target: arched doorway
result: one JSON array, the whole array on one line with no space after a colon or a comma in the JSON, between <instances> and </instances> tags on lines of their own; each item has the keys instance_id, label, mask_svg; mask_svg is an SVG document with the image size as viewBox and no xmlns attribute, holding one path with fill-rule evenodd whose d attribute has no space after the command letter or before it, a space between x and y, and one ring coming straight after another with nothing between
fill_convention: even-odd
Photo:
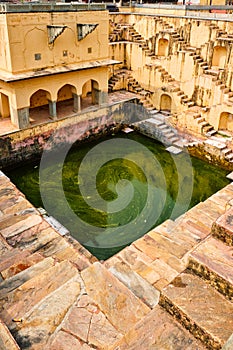
<instances>
[{"instance_id":1,"label":"arched doorway","mask_svg":"<svg viewBox=\"0 0 233 350\"><path fill-rule=\"evenodd\" d=\"M9 97L3 93L0 93L0 135L3 135L8 132L13 131L18 129L18 127L17 122L12 119L11 116L10 106Z\"/></svg>"},{"instance_id":2,"label":"arched doorway","mask_svg":"<svg viewBox=\"0 0 233 350\"><path fill-rule=\"evenodd\" d=\"M0 93L0 118L9 118L10 116L10 111L9 100L8 96L3 93Z\"/></svg>"},{"instance_id":3,"label":"arched doorway","mask_svg":"<svg viewBox=\"0 0 233 350\"><path fill-rule=\"evenodd\" d=\"M51 112L49 107L49 103L51 100L51 96L49 92L45 90L41 89L40 89L36 91L36 92L32 94L30 98L29 119L31 124L35 124L43 122L48 120L51 116Z\"/></svg>"},{"instance_id":4,"label":"arched doorway","mask_svg":"<svg viewBox=\"0 0 233 350\"><path fill-rule=\"evenodd\" d=\"M223 112L220 114L219 123L219 128L217 129L222 130L233 131L233 115L231 113L227 112Z\"/></svg>"},{"instance_id":5,"label":"arched doorway","mask_svg":"<svg viewBox=\"0 0 233 350\"><path fill-rule=\"evenodd\" d=\"M160 38L158 44L158 56L167 56L168 54L168 40L166 39Z\"/></svg>"},{"instance_id":6,"label":"arched doorway","mask_svg":"<svg viewBox=\"0 0 233 350\"><path fill-rule=\"evenodd\" d=\"M77 95L76 88L69 84L67 84L60 88L57 94L57 114L60 118L65 116L70 115L77 111L76 101Z\"/></svg>"},{"instance_id":7,"label":"arched doorway","mask_svg":"<svg viewBox=\"0 0 233 350\"><path fill-rule=\"evenodd\" d=\"M170 96L166 94L162 94L161 96L160 103L160 110L163 111L171 112L171 108L172 100Z\"/></svg>"},{"instance_id":8,"label":"arched doorway","mask_svg":"<svg viewBox=\"0 0 233 350\"><path fill-rule=\"evenodd\" d=\"M99 93L100 93L99 89L99 85L97 81L91 79L84 83L84 84L82 88L82 99L81 101L82 109L90 107L92 105L99 104Z\"/></svg>"},{"instance_id":9,"label":"arched doorway","mask_svg":"<svg viewBox=\"0 0 233 350\"><path fill-rule=\"evenodd\" d=\"M219 46L215 46L214 48L212 62L212 66L216 66L220 68L224 68L225 64L226 57L227 51L226 47Z\"/></svg>"}]
</instances>

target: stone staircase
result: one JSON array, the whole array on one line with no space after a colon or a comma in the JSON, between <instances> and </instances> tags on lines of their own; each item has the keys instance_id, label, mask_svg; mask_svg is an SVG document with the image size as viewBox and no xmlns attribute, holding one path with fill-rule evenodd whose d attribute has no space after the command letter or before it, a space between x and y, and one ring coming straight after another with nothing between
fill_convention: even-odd
<instances>
[{"instance_id":1,"label":"stone staircase","mask_svg":"<svg viewBox=\"0 0 233 350\"><path fill-rule=\"evenodd\" d=\"M140 33L138 33L134 27L134 25L126 23L116 23L115 27L111 33L110 32L109 41L111 42L124 41L128 41L133 42L139 44L139 47L141 47L146 56L150 56L150 57L154 56L154 52L149 48L148 41L144 39Z\"/></svg>"},{"instance_id":2,"label":"stone staircase","mask_svg":"<svg viewBox=\"0 0 233 350\"><path fill-rule=\"evenodd\" d=\"M233 317L233 261L232 257L233 249L233 231L231 222L233 215L232 201L233 195L233 185L230 184L205 201L198 204L185 214L174 221L168 220L108 260L105 265L116 277L152 308L151 301L153 291L146 288L141 281L147 282L156 289L160 291L159 302L147 316L130 330L124 338L117 342L117 346L110 349L139 349L152 349L154 345L156 349L232 349Z\"/></svg>"},{"instance_id":3,"label":"stone staircase","mask_svg":"<svg viewBox=\"0 0 233 350\"><path fill-rule=\"evenodd\" d=\"M148 114L148 118L135 123L132 126L141 133L154 139L158 140L167 146L173 146L177 147L182 148L187 144L187 140L179 136L177 130L172 127L166 123L166 117L163 112L159 112L155 110L150 110Z\"/></svg>"},{"instance_id":4,"label":"stone staircase","mask_svg":"<svg viewBox=\"0 0 233 350\"><path fill-rule=\"evenodd\" d=\"M112 76L111 76L108 82L108 92L111 92L116 91L121 89L125 89L127 84L126 85L127 79L129 74L127 70L125 70L121 69L123 70L119 70Z\"/></svg>"},{"instance_id":5,"label":"stone staircase","mask_svg":"<svg viewBox=\"0 0 233 350\"><path fill-rule=\"evenodd\" d=\"M161 83L166 83L166 85L165 90L172 93L175 93L179 99L181 104L188 108L192 107L195 104L193 100L186 95L184 91L180 89L180 83L173 78L160 63L156 62L153 63L150 63L145 65L149 68L147 69L152 69L159 74L160 74L160 79Z\"/></svg>"},{"instance_id":6,"label":"stone staircase","mask_svg":"<svg viewBox=\"0 0 233 350\"><path fill-rule=\"evenodd\" d=\"M117 72L109 79L108 86L108 90L109 92L116 91L121 89L125 89L136 94L138 94L137 95L139 99L139 104L144 105L142 106L148 110L153 110L154 108L152 103L151 102L150 97L152 93L150 91L143 89L137 80L131 75L131 71L124 69L122 69Z\"/></svg>"},{"instance_id":7,"label":"stone staircase","mask_svg":"<svg viewBox=\"0 0 233 350\"><path fill-rule=\"evenodd\" d=\"M210 137L217 134L215 133L217 133L213 126L208 123L205 118L205 117L202 116L201 112L195 112L191 114L194 121L194 124L196 124L196 131L201 134L206 135L204 136Z\"/></svg>"},{"instance_id":8,"label":"stone staircase","mask_svg":"<svg viewBox=\"0 0 233 350\"><path fill-rule=\"evenodd\" d=\"M205 201L200 203L175 220L167 220L122 250L104 263L99 262L77 242L68 237L62 237L47 223L8 179L0 172L0 271L1 275L0 290L1 319L0 326L0 345L3 350L65 350L76 349L142 350L161 349L175 350L182 349L194 350L215 349L231 350L233 326L233 262L232 258L233 234L232 224L233 212L233 183L228 185Z\"/></svg>"},{"instance_id":9,"label":"stone staircase","mask_svg":"<svg viewBox=\"0 0 233 350\"><path fill-rule=\"evenodd\" d=\"M185 50L191 51L190 56L193 56L192 57L197 68L196 70L196 74L199 75L204 74L212 77L212 81L217 88L221 90L221 99L218 104L224 103L228 106L232 107L233 105L233 92L226 85L223 78L224 74L223 70L216 67L212 68L209 66L208 62L204 61L205 60L201 57L199 51L201 50L198 48L196 48L186 45L184 46ZM219 28L219 35L225 37L229 35L232 36L232 41L233 39L233 34L227 34L226 32L222 31Z\"/></svg>"}]
</instances>

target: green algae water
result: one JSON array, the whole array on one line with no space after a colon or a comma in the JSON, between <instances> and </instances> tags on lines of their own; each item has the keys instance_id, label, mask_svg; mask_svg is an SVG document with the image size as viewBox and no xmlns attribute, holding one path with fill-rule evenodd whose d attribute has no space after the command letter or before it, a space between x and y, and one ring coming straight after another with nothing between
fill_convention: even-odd
<instances>
[{"instance_id":1,"label":"green algae water","mask_svg":"<svg viewBox=\"0 0 233 350\"><path fill-rule=\"evenodd\" d=\"M112 137L108 137L89 143L74 145L67 154L63 163L60 150L41 163L28 164L9 172L8 175L17 186L36 207L45 207L48 213L54 217L68 229L73 237L100 259L106 259L143 235L151 229L169 218L174 219L196 204L204 200L229 183L226 177L227 171L208 164L198 159L189 157L187 153L172 155L158 142L134 132L129 134L120 133Z\"/></svg>"}]
</instances>

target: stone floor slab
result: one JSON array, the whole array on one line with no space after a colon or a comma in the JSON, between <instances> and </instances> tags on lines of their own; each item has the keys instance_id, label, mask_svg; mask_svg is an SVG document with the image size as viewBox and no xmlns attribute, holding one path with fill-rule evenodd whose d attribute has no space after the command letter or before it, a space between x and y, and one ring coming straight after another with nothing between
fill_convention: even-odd
<instances>
[{"instance_id":1,"label":"stone floor slab","mask_svg":"<svg viewBox=\"0 0 233 350\"><path fill-rule=\"evenodd\" d=\"M4 323L0 320L0 349L3 350L20 350L20 349L14 338L12 336L10 332Z\"/></svg>"},{"instance_id":2,"label":"stone floor slab","mask_svg":"<svg viewBox=\"0 0 233 350\"><path fill-rule=\"evenodd\" d=\"M125 333L138 321L146 315L151 309L141 301L100 263L96 262L90 267L81 272L82 278L83 278L88 295L96 302L98 306L106 316L113 326L119 331Z\"/></svg>"},{"instance_id":3,"label":"stone floor slab","mask_svg":"<svg viewBox=\"0 0 233 350\"><path fill-rule=\"evenodd\" d=\"M60 325L69 309L77 299L80 293L80 282L79 284L80 277L78 273L77 278L75 276L60 286L55 291L44 298L31 310L27 313L23 315L22 322L11 324L11 330L22 349L32 349L30 350L44 349L45 345L49 338L55 331L59 325Z\"/></svg>"},{"instance_id":4,"label":"stone floor slab","mask_svg":"<svg viewBox=\"0 0 233 350\"><path fill-rule=\"evenodd\" d=\"M181 350L202 350L207 349L177 322L159 306L158 306L153 310L140 321L125 335L123 339L110 348L110 350Z\"/></svg>"},{"instance_id":5,"label":"stone floor slab","mask_svg":"<svg viewBox=\"0 0 233 350\"><path fill-rule=\"evenodd\" d=\"M171 284L162 290L161 295L160 303L168 312L176 317L182 325L189 329L197 337L203 341L212 349L221 349L221 348L233 332L233 304L225 298L212 287L196 276L188 273L183 273L178 277L176 277Z\"/></svg>"},{"instance_id":6,"label":"stone floor slab","mask_svg":"<svg viewBox=\"0 0 233 350\"><path fill-rule=\"evenodd\" d=\"M65 262L58 263L42 272L40 274L36 274L30 279L21 285L6 296L2 299L1 303L3 310L1 315L3 320L8 326L12 323L12 319L20 319L35 305L48 295L54 291L73 277L77 274L77 270L70 262L64 261ZM26 275L27 270L23 271ZM18 275L13 277L17 277Z\"/></svg>"},{"instance_id":7,"label":"stone floor slab","mask_svg":"<svg viewBox=\"0 0 233 350\"><path fill-rule=\"evenodd\" d=\"M209 283L228 298L231 300L233 299L233 247L228 246L222 242L212 237L210 237L198 246L189 256L189 268L201 277L206 279Z\"/></svg>"},{"instance_id":8,"label":"stone floor slab","mask_svg":"<svg viewBox=\"0 0 233 350\"><path fill-rule=\"evenodd\" d=\"M110 323L104 314L98 307L94 301L87 295L83 295L75 305L71 309L65 319L61 325L61 329L67 333L71 334L82 342L93 345L98 349L105 349L109 346L113 344L117 341L122 338L122 334Z\"/></svg>"},{"instance_id":9,"label":"stone floor slab","mask_svg":"<svg viewBox=\"0 0 233 350\"><path fill-rule=\"evenodd\" d=\"M233 246L233 208L228 209L223 215L219 217L213 225L212 230L213 236L232 246Z\"/></svg>"},{"instance_id":10,"label":"stone floor slab","mask_svg":"<svg viewBox=\"0 0 233 350\"><path fill-rule=\"evenodd\" d=\"M112 265L109 269L110 272L115 276L127 287L140 299L148 306L153 309L158 303L160 294L158 290L157 290L148 282L135 272L130 269L127 265L121 262L116 262L113 267Z\"/></svg>"},{"instance_id":11,"label":"stone floor slab","mask_svg":"<svg viewBox=\"0 0 233 350\"><path fill-rule=\"evenodd\" d=\"M11 277L4 281L0 284L0 299L4 298L7 294L11 292L27 281L35 276L40 273L55 265L55 262L53 258L49 257L34 265L29 268L25 271L23 271L14 276Z\"/></svg>"}]
</instances>

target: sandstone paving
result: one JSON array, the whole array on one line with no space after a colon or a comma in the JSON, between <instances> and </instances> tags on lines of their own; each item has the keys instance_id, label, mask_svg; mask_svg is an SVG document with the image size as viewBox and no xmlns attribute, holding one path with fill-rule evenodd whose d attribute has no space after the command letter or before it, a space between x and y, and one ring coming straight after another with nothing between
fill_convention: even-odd
<instances>
[{"instance_id":1,"label":"sandstone paving","mask_svg":"<svg viewBox=\"0 0 233 350\"><path fill-rule=\"evenodd\" d=\"M164 223L154 228L151 232L154 232L159 234L171 240L175 243L184 247L188 250L190 250L199 240L196 236L191 233L186 227L182 227L182 224L179 224L179 222L175 222L171 220L166 220Z\"/></svg>"},{"instance_id":2,"label":"sandstone paving","mask_svg":"<svg viewBox=\"0 0 233 350\"><path fill-rule=\"evenodd\" d=\"M9 215L17 213L24 210L32 208L32 206L24 197L20 196L18 196L16 203L9 206L8 206L4 209L2 209L3 214L5 215Z\"/></svg>"},{"instance_id":3,"label":"sandstone paving","mask_svg":"<svg viewBox=\"0 0 233 350\"><path fill-rule=\"evenodd\" d=\"M24 256L24 250L21 254L21 255L18 260L14 263L8 266L8 267L1 271L1 276L5 279L9 278L30 267L34 265L43 260L44 260L44 257L39 253L34 253L30 255L26 256Z\"/></svg>"},{"instance_id":4,"label":"sandstone paving","mask_svg":"<svg viewBox=\"0 0 233 350\"><path fill-rule=\"evenodd\" d=\"M196 217L194 217L190 215L185 215L187 216L180 218L182 219L178 219L180 224L184 227L186 227L188 231L190 231L193 235L197 236L196 237L197 242L198 240L200 241L204 239L209 235L210 235L212 226L210 225L210 221L207 227L198 216Z\"/></svg>"},{"instance_id":5,"label":"sandstone paving","mask_svg":"<svg viewBox=\"0 0 233 350\"><path fill-rule=\"evenodd\" d=\"M12 249L12 248L7 242L4 237L3 238L0 234L0 255L2 255L6 253L8 251Z\"/></svg>"},{"instance_id":6,"label":"sandstone paving","mask_svg":"<svg viewBox=\"0 0 233 350\"><path fill-rule=\"evenodd\" d=\"M130 329L133 325L147 314L151 309L139 299L123 284L104 267L104 266L97 262L94 263L94 264L81 272L88 295L94 300L100 309L106 316L113 326L120 332L125 332Z\"/></svg>"},{"instance_id":7,"label":"sandstone paving","mask_svg":"<svg viewBox=\"0 0 233 350\"><path fill-rule=\"evenodd\" d=\"M219 291L229 298L229 299L233 299L233 247L228 246L219 240L212 237L210 237L198 246L194 251L190 253L189 258L189 268L191 269L200 276L204 278Z\"/></svg>"},{"instance_id":8,"label":"sandstone paving","mask_svg":"<svg viewBox=\"0 0 233 350\"><path fill-rule=\"evenodd\" d=\"M42 222L42 218L37 214L34 214L28 213L26 214L25 214L14 216L10 218L0 222L0 233L6 238L11 237L20 233Z\"/></svg>"},{"instance_id":9,"label":"sandstone paving","mask_svg":"<svg viewBox=\"0 0 233 350\"><path fill-rule=\"evenodd\" d=\"M215 237L230 245L233 245L233 207L232 207L229 209L215 221L212 228L212 232Z\"/></svg>"},{"instance_id":10,"label":"sandstone paving","mask_svg":"<svg viewBox=\"0 0 233 350\"><path fill-rule=\"evenodd\" d=\"M202 350L207 349L177 322L165 311L159 306L155 308L133 327L128 331L124 337L110 348L112 350L180 350Z\"/></svg>"},{"instance_id":11,"label":"sandstone paving","mask_svg":"<svg viewBox=\"0 0 233 350\"><path fill-rule=\"evenodd\" d=\"M5 177L0 174L0 187L3 191L0 200L0 270L3 280L0 284L0 305L2 309L1 316L5 323L0 329L0 342L6 334L10 335L7 325L22 349L60 350L80 349L84 350L101 349L163 350L204 349L203 345L188 332L186 328L199 338L211 349L220 349L224 343L233 344L229 339L232 332L232 305L227 298L232 287L232 253L230 247L210 236L220 231L224 237L232 234L231 213L231 202L233 198L233 184L228 186L209 199L174 221L168 220L102 264L78 242L69 236L63 237L56 232ZM189 266L195 273L201 275L202 279L190 273L182 273ZM226 296L220 294L217 289Z\"/></svg>"},{"instance_id":12,"label":"sandstone paving","mask_svg":"<svg viewBox=\"0 0 233 350\"><path fill-rule=\"evenodd\" d=\"M135 247L132 245L130 245L114 256L106 261L105 264L106 267L109 268L114 265L120 261L124 262L127 265L134 271L152 285L160 279L160 276L158 272L150 266L153 261L153 260L148 257L143 253Z\"/></svg>"},{"instance_id":13,"label":"sandstone paving","mask_svg":"<svg viewBox=\"0 0 233 350\"><path fill-rule=\"evenodd\" d=\"M6 327L5 323L0 320L0 349L3 350L20 350L19 346L18 345L7 327Z\"/></svg>"},{"instance_id":14,"label":"sandstone paving","mask_svg":"<svg viewBox=\"0 0 233 350\"><path fill-rule=\"evenodd\" d=\"M160 238L157 242L155 239L153 239L149 234L145 234L141 239L139 239L133 243L133 246L142 251L144 254L149 256L152 260L161 259L165 262L172 268L178 271L179 272L183 271L185 268L185 263L180 259L182 258L184 254L184 250L182 246L178 247L180 248L174 246L168 242L161 242ZM169 246L169 250L167 249Z\"/></svg>"},{"instance_id":15,"label":"sandstone paving","mask_svg":"<svg viewBox=\"0 0 233 350\"><path fill-rule=\"evenodd\" d=\"M15 236L7 238L7 241L12 247L16 248L25 249L29 249L33 252L38 251L43 248L47 245L53 240L59 237L57 232L51 228L49 224L45 221L42 221L42 222L30 228Z\"/></svg>"},{"instance_id":16,"label":"sandstone paving","mask_svg":"<svg viewBox=\"0 0 233 350\"><path fill-rule=\"evenodd\" d=\"M203 202L202 201L199 205L200 212L201 211L205 213L213 219L211 220L215 220L226 211L226 204L222 205L218 204L212 200L212 197L209 198Z\"/></svg>"},{"instance_id":17,"label":"sandstone paving","mask_svg":"<svg viewBox=\"0 0 233 350\"><path fill-rule=\"evenodd\" d=\"M7 324L11 323L11 320L15 318L22 318L25 313L34 305L35 305L49 294L56 290L59 286L63 284L77 274L77 270L70 262L64 261L65 262L58 263L39 274L35 276L21 285L15 290L10 293L4 298L3 303L3 307L2 318Z\"/></svg>"},{"instance_id":18,"label":"sandstone paving","mask_svg":"<svg viewBox=\"0 0 233 350\"><path fill-rule=\"evenodd\" d=\"M163 289L161 293L160 305L162 305L168 312L174 316L197 337L198 337L208 345L212 349L221 349L221 348L233 332L233 304L211 286L205 283L201 278L189 273L182 273L180 276L175 278L172 283Z\"/></svg>"},{"instance_id":19,"label":"sandstone paving","mask_svg":"<svg viewBox=\"0 0 233 350\"><path fill-rule=\"evenodd\" d=\"M67 312L77 299L80 293L80 277L77 270L76 274L70 279L61 284L54 292L49 294L36 304L36 307L31 306L25 314L23 314L21 322L10 323L10 328L15 337L18 344L24 349L44 349L50 337L61 323Z\"/></svg>"},{"instance_id":20,"label":"sandstone paving","mask_svg":"<svg viewBox=\"0 0 233 350\"><path fill-rule=\"evenodd\" d=\"M50 257L45 259L30 267L24 271L22 271L15 275L1 282L0 287L0 299L4 298L6 295L21 285L35 276L39 273L41 273L51 267L55 265L56 261L52 258Z\"/></svg>"},{"instance_id":21,"label":"sandstone paving","mask_svg":"<svg viewBox=\"0 0 233 350\"><path fill-rule=\"evenodd\" d=\"M14 250L9 250L4 254L1 255L0 266L0 272L1 272L8 268L15 263L22 259L22 260L31 255L31 253L29 250L25 250L13 249Z\"/></svg>"},{"instance_id":22,"label":"sandstone paving","mask_svg":"<svg viewBox=\"0 0 233 350\"><path fill-rule=\"evenodd\" d=\"M96 349L96 347L94 348L83 342L71 334L61 330L55 335L53 341L44 349L49 350L73 350L71 349L80 350L91 350Z\"/></svg>"},{"instance_id":23,"label":"sandstone paving","mask_svg":"<svg viewBox=\"0 0 233 350\"><path fill-rule=\"evenodd\" d=\"M65 331L68 334L70 334L87 344L91 344L91 345L101 349L106 348L114 343L118 340L122 338L122 334L111 324L106 316L100 309L96 304L94 300L87 295L82 295L77 302L70 310L61 325L61 330Z\"/></svg>"},{"instance_id":24,"label":"sandstone paving","mask_svg":"<svg viewBox=\"0 0 233 350\"><path fill-rule=\"evenodd\" d=\"M156 289L148 282L135 272L130 269L127 265L121 262L119 262L109 268L109 271L115 276L126 286L139 298L147 305L151 308L155 307L158 303L160 294L158 290Z\"/></svg>"}]
</instances>

